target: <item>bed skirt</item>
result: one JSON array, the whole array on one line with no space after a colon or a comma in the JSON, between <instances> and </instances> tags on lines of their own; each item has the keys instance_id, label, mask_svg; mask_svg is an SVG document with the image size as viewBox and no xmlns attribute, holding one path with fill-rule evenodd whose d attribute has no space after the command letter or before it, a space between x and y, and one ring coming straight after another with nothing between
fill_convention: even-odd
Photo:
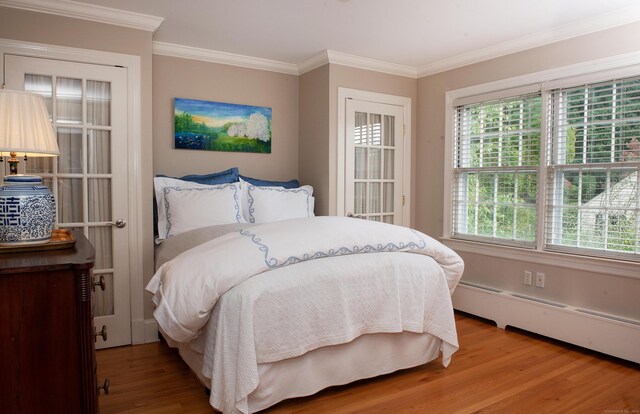
<instances>
[{"instance_id":1,"label":"bed skirt","mask_svg":"<svg viewBox=\"0 0 640 414\"><path fill-rule=\"evenodd\" d=\"M424 364L438 358L442 340L428 333L422 334L403 332L396 333L366 334L346 344L324 347L309 352L301 356L271 363L258 364L259 385L248 397L250 412L258 412L286 399L311 395L323 389L331 386L347 384L360 379L369 378ZM170 347L178 348L180 356L197 376L204 386L211 389L211 380L202 374L203 355L193 350L188 343L179 343L164 335Z\"/></svg>"}]
</instances>

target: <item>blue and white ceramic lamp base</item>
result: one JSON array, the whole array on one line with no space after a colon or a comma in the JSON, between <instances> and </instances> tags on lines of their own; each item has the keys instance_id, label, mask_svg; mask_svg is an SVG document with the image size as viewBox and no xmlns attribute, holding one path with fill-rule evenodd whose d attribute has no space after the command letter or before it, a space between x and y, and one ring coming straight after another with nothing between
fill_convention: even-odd
<instances>
[{"instance_id":1,"label":"blue and white ceramic lamp base","mask_svg":"<svg viewBox=\"0 0 640 414\"><path fill-rule=\"evenodd\" d=\"M13 246L48 243L55 223L56 208L53 195L48 187L42 185L41 177L30 175L10 175L4 177L4 185L0 187L0 246Z\"/></svg>"}]
</instances>

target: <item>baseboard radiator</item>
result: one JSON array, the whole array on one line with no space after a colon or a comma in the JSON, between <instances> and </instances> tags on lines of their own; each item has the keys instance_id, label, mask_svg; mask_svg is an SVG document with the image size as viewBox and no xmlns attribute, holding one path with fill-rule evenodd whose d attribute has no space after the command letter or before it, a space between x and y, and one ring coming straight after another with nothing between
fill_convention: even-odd
<instances>
[{"instance_id":1,"label":"baseboard radiator","mask_svg":"<svg viewBox=\"0 0 640 414\"><path fill-rule=\"evenodd\" d=\"M494 321L499 328L514 327L634 362L640 363L640 321L628 319L562 304L462 281L458 286L453 296L454 309Z\"/></svg>"}]
</instances>

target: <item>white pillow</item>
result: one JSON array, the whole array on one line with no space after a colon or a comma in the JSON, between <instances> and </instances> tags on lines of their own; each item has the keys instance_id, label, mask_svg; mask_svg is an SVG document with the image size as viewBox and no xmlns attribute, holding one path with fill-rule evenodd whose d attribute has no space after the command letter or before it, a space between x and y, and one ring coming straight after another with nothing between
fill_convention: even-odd
<instances>
[{"instance_id":1,"label":"white pillow","mask_svg":"<svg viewBox=\"0 0 640 414\"><path fill-rule=\"evenodd\" d=\"M168 177L154 177L154 187L156 199L158 220L157 225L158 233L157 244L167 237L168 221L167 223L164 189L168 187L187 188L220 188L232 184L235 186L236 194L238 197L238 203L241 203L240 186L239 182L227 184L209 185L201 184ZM242 214L239 218L243 221Z\"/></svg>"},{"instance_id":2,"label":"white pillow","mask_svg":"<svg viewBox=\"0 0 640 414\"><path fill-rule=\"evenodd\" d=\"M250 222L249 211L249 206L248 195L249 187L262 188L270 188L284 190L288 190L281 186L257 186L250 182L244 180L240 177L239 181L241 189L241 200L243 215L245 222ZM313 187L309 185L305 185L300 187L292 189L295 190L302 189L308 192L311 197L313 194ZM314 207L312 204L311 210L313 213ZM316 200L312 196L312 203Z\"/></svg>"},{"instance_id":3,"label":"white pillow","mask_svg":"<svg viewBox=\"0 0 640 414\"><path fill-rule=\"evenodd\" d=\"M154 188L156 200L158 223L157 221L158 236L157 240L158 242L166 238L167 228L166 211L164 193L164 188L167 187L196 188L200 188L209 187L206 185L168 177L154 177Z\"/></svg>"},{"instance_id":4,"label":"white pillow","mask_svg":"<svg viewBox=\"0 0 640 414\"><path fill-rule=\"evenodd\" d=\"M169 187L164 187L164 203L167 223L166 232L167 238L192 229L213 225L236 223L244 222L241 212L239 184L233 183L199 188Z\"/></svg>"},{"instance_id":5,"label":"white pillow","mask_svg":"<svg viewBox=\"0 0 640 414\"><path fill-rule=\"evenodd\" d=\"M254 223L264 223L297 218L314 217L314 205L313 188L307 185L292 189L286 189L282 187L265 187L255 186L246 182L241 181L243 189L243 205L244 217L247 222Z\"/></svg>"}]
</instances>

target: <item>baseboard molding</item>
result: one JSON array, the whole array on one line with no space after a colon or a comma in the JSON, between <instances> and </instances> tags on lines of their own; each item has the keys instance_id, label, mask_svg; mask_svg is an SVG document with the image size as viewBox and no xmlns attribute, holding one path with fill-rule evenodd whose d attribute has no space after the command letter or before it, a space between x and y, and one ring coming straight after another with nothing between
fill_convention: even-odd
<instances>
[{"instance_id":1,"label":"baseboard molding","mask_svg":"<svg viewBox=\"0 0 640 414\"><path fill-rule=\"evenodd\" d=\"M455 309L495 321L498 327L503 329L509 326L521 329L627 360L640 363L640 321L623 318L586 309L581 309L565 304L553 302L484 286L461 282L453 295L453 305Z\"/></svg>"},{"instance_id":2,"label":"baseboard molding","mask_svg":"<svg viewBox=\"0 0 640 414\"><path fill-rule=\"evenodd\" d=\"M157 321L154 319L146 319L144 322L144 343L150 343L159 341L159 329Z\"/></svg>"}]
</instances>

